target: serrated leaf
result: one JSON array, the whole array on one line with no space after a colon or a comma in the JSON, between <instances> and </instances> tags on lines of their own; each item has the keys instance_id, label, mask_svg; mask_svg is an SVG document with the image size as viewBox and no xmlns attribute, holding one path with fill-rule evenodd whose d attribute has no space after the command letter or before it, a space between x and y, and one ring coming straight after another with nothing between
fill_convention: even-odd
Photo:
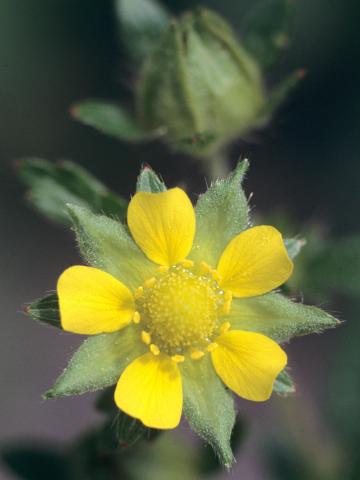
<instances>
[{"instance_id":1,"label":"serrated leaf","mask_svg":"<svg viewBox=\"0 0 360 480\"><path fill-rule=\"evenodd\" d=\"M306 244L306 240L302 238L287 238L289 239L284 239L284 243L287 250L288 256L292 259L296 258Z\"/></svg>"},{"instance_id":2,"label":"serrated leaf","mask_svg":"<svg viewBox=\"0 0 360 480\"><path fill-rule=\"evenodd\" d=\"M216 267L220 256L228 242L248 226L248 206L247 199L241 187L241 183L249 165L248 160L240 161L232 174L227 178L214 182L206 192L200 196L196 205L196 233L193 248L190 254L190 258L199 261L205 261L214 267Z\"/></svg>"},{"instance_id":3,"label":"serrated leaf","mask_svg":"<svg viewBox=\"0 0 360 480\"><path fill-rule=\"evenodd\" d=\"M296 303L278 293L271 293L261 296L249 298L237 298L233 300L230 315L230 320L234 329L253 331L261 333L272 338L280 343L288 340L295 336L300 336L315 333L319 333L327 329L337 327L340 323L338 320L329 314L316 307L304 305L300 303Z\"/></svg>"},{"instance_id":4,"label":"serrated leaf","mask_svg":"<svg viewBox=\"0 0 360 480\"><path fill-rule=\"evenodd\" d=\"M131 117L129 113L121 107L112 103L99 100L92 100L90 99L79 102L72 106L71 111L72 117L86 125L90 126L105 134L124 141L138 141L143 140L147 136L143 130L138 126L135 120Z\"/></svg>"},{"instance_id":5,"label":"serrated leaf","mask_svg":"<svg viewBox=\"0 0 360 480\"><path fill-rule=\"evenodd\" d=\"M156 270L156 266L146 258L142 251L137 246L130 237L126 228L119 222L102 215L97 215L85 208L78 207L73 205L68 205L69 212L72 219L76 236L80 250L86 262L93 266L109 273L117 278L130 288L136 288L141 285L147 278L151 278Z\"/></svg>"},{"instance_id":6,"label":"serrated leaf","mask_svg":"<svg viewBox=\"0 0 360 480\"><path fill-rule=\"evenodd\" d=\"M221 463L227 468L230 468L234 460L230 442L231 436L235 421L235 411L233 399L230 393L225 388L221 381L216 374L210 362L209 355L200 360L192 362L185 362L181 366L183 377L184 405L184 412L189 423L192 429L207 442L212 446Z\"/></svg>"},{"instance_id":7,"label":"serrated leaf","mask_svg":"<svg viewBox=\"0 0 360 480\"><path fill-rule=\"evenodd\" d=\"M296 389L294 382L289 373L288 370L284 369L278 376L274 383L273 387L274 393L275 391L278 395L285 396L295 393Z\"/></svg>"},{"instance_id":8,"label":"serrated leaf","mask_svg":"<svg viewBox=\"0 0 360 480\"><path fill-rule=\"evenodd\" d=\"M27 305L25 309L25 313L32 318L46 324L54 327L61 328L59 308L58 299L56 292L51 292L44 297L40 299L34 301Z\"/></svg>"},{"instance_id":9,"label":"serrated leaf","mask_svg":"<svg viewBox=\"0 0 360 480\"><path fill-rule=\"evenodd\" d=\"M27 480L47 480L50 478L53 480L70 480L71 477L68 468L66 457L59 453L58 449L47 446L35 446L30 444L22 446L19 445L15 446L2 447L1 454L2 462L19 478Z\"/></svg>"},{"instance_id":10,"label":"serrated leaf","mask_svg":"<svg viewBox=\"0 0 360 480\"><path fill-rule=\"evenodd\" d=\"M252 10L245 21L243 31L243 43L245 47L258 61L262 67L267 69L274 64L289 45L289 35L291 27L291 22L294 12L294 2L287 0L263 0Z\"/></svg>"},{"instance_id":11,"label":"serrated leaf","mask_svg":"<svg viewBox=\"0 0 360 480\"><path fill-rule=\"evenodd\" d=\"M144 353L145 347L139 339L139 334L137 329L131 325L115 333L105 334L92 336L86 339L70 360L69 365L60 376L52 388L45 394L45 398L51 398L59 396L78 395L90 391L95 391L115 384L118 380L125 367L133 360Z\"/></svg>"},{"instance_id":12,"label":"serrated leaf","mask_svg":"<svg viewBox=\"0 0 360 480\"><path fill-rule=\"evenodd\" d=\"M36 158L30 158L19 161L18 168L19 176L30 189L28 199L33 206L48 218L57 222L69 225L71 221L66 208L66 203L73 203L82 206L86 206L95 211L104 213L108 215L115 215L125 219L127 202L107 189L103 184L83 168L71 162L67 161L55 164L48 161Z\"/></svg>"},{"instance_id":13,"label":"serrated leaf","mask_svg":"<svg viewBox=\"0 0 360 480\"><path fill-rule=\"evenodd\" d=\"M158 40L159 36L169 22L169 16L165 8L156 0L115 0L116 11L120 26L120 31L122 39L132 59L137 62L144 60Z\"/></svg>"},{"instance_id":14,"label":"serrated leaf","mask_svg":"<svg viewBox=\"0 0 360 480\"><path fill-rule=\"evenodd\" d=\"M137 180L136 192L144 192L159 193L165 191L166 187L164 183L150 167L146 166L141 170Z\"/></svg>"}]
</instances>

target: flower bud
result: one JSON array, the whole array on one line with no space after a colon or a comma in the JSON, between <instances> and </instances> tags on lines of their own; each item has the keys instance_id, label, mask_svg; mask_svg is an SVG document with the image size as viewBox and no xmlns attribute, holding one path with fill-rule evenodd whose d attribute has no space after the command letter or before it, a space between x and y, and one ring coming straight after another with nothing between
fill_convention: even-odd
<instances>
[{"instance_id":1,"label":"flower bud","mask_svg":"<svg viewBox=\"0 0 360 480\"><path fill-rule=\"evenodd\" d=\"M158 45L143 66L138 87L138 112L140 121L146 130L162 130L175 150L185 151L198 156L213 154L224 144L255 127L265 102L265 96L260 71L256 63L237 41L229 25L219 15L207 10L199 9L194 12L186 13L177 21L173 21L161 38Z\"/></svg>"}]
</instances>

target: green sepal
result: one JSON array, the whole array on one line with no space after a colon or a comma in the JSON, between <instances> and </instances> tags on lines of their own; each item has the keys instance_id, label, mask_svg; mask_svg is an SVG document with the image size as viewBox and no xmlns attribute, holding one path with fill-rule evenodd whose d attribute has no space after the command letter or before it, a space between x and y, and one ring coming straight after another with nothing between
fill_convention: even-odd
<instances>
[{"instance_id":1,"label":"green sepal","mask_svg":"<svg viewBox=\"0 0 360 480\"><path fill-rule=\"evenodd\" d=\"M327 329L337 327L340 323L337 319L317 307L309 306L294 302L280 294L276 293L270 293L265 295L249 298L237 298L233 299L231 311L228 317L233 329L252 331L261 333L271 338L280 343L288 340L296 336L301 336L313 333L319 333Z\"/></svg>"},{"instance_id":2,"label":"green sepal","mask_svg":"<svg viewBox=\"0 0 360 480\"><path fill-rule=\"evenodd\" d=\"M43 323L57 328L61 328L60 316L59 309L58 298L56 292L50 292L43 297L32 302L27 305L24 310L25 314L34 319Z\"/></svg>"},{"instance_id":3,"label":"green sepal","mask_svg":"<svg viewBox=\"0 0 360 480\"><path fill-rule=\"evenodd\" d=\"M189 257L198 261L205 261L214 267L216 267L220 256L229 241L247 227L249 222L248 213L249 209L247 199L243 190L241 184L249 165L249 161L245 160L238 163L236 169L232 172L228 178L215 181L204 194L200 195L195 209L196 215L196 233L192 250Z\"/></svg>"},{"instance_id":4,"label":"green sepal","mask_svg":"<svg viewBox=\"0 0 360 480\"><path fill-rule=\"evenodd\" d=\"M273 391L279 395L282 396L287 396L295 393L296 389L295 384L288 370L284 369L278 376L275 381L273 387Z\"/></svg>"},{"instance_id":5,"label":"green sepal","mask_svg":"<svg viewBox=\"0 0 360 480\"><path fill-rule=\"evenodd\" d=\"M156 0L116 0L115 5L117 15L120 25L120 30L121 38L127 48L129 54L135 62L141 62L150 52L154 45L158 40L160 35L169 22L169 16L165 8Z\"/></svg>"},{"instance_id":6,"label":"green sepal","mask_svg":"<svg viewBox=\"0 0 360 480\"><path fill-rule=\"evenodd\" d=\"M141 170L137 180L136 188L136 192L141 192L160 193L167 190L165 184L152 169L148 166L144 166Z\"/></svg>"},{"instance_id":7,"label":"green sepal","mask_svg":"<svg viewBox=\"0 0 360 480\"><path fill-rule=\"evenodd\" d=\"M301 251L302 249L306 244L306 240L303 238L288 238L283 240L288 254L291 259L293 259L297 257Z\"/></svg>"},{"instance_id":8,"label":"green sepal","mask_svg":"<svg viewBox=\"0 0 360 480\"><path fill-rule=\"evenodd\" d=\"M235 413L234 402L231 394L224 386L219 378L216 374L211 363L210 356L208 355L199 360L184 362L181 367L183 381L184 403L184 413L192 429L207 442L212 446L222 465L229 469L234 461L234 458L230 444L231 436L235 421Z\"/></svg>"},{"instance_id":9,"label":"green sepal","mask_svg":"<svg viewBox=\"0 0 360 480\"><path fill-rule=\"evenodd\" d=\"M18 166L18 173L23 182L30 188L27 198L33 207L52 220L67 225L72 224L66 208L66 203L73 203L82 206L86 206L95 211L124 218L126 214L127 202L107 189L103 184L83 168L69 161L54 164L48 161L36 158L30 158L19 161Z\"/></svg>"},{"instance_id":10,"label":"green sepal","mask_svg":"<svg viewBox=\"0 0 360 480\"><path fill-rule=\"evenodd\" d=\"M250 13L244 23L243 34L243 44L265 70L274 64L289 45L289 37L294 9L294 2L287 0L262 0Z\"/></svg>"},{"instance_id":11,"label":"green sepal","mask_svg":"<svg viewBox=\"0 0 360 480\"><path fill-rule=\"evenodd\" d=\"M144 345L139 339L138 329L131 325L117 332L92 336L85 340L78 350L74 354L67 367L57 380L54 385L43 397L47 399L59 396L78 395L90 391L96 391L115 384L126 366L137 357L142 355L146 349Z\"/></svg>"},{"instance_id":12,"label":"green sepal","mask_svg":"<svg viewBox=\"0 0 360 480\"><path fill-rule=\"evenodd\" d=\"M123 141L131 141L131 142L144 140L148 136L137 124L130 114L120 106L112 103L93 99L89 99L77 103L71 107L71 113L72 117L86 125L90 126L103 133Z\"/></svg>"},{"instance_id":13,"label":"green sepal","mask_svg":"<svg viewBox=\"0 0 360 480\"><path fill-rule=\"evenodd\" d=\"M69 212L72 219L76 236L81 253L86 262L95 267L105 271L117 278L130 288L136 288L143 283L146 278L151 278L156 270L156 266L146 258L142 251L139 249L130 236L127 230L121 223L103 215L97 215L91 212L90 210L72 205L68 205Z\"/></svg>"}]
</instances>

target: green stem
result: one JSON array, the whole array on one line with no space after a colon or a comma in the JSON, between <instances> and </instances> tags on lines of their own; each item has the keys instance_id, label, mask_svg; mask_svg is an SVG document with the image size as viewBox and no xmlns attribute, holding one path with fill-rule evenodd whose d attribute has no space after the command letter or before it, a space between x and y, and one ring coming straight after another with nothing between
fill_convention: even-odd
<instances>
[{"instance_id":1,"label":"green stem","mask_svg":"<svg viewBox=\"0 0 360 480\"><path fill-rule=\"evenodd\" d=\"M228 159L224 152L217 152L217 153L208 157L202 158L202 162L203 168L207 178L211 182L223 178L227 177L230 172L230 169Z\"/></svg>"}]
</instances>

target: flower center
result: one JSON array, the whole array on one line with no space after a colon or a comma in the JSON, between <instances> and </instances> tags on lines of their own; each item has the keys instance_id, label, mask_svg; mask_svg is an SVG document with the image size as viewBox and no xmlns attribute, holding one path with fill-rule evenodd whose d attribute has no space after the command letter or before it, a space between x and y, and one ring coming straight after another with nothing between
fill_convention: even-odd
<instances>
[{"instance_id":1,"label":"flower center","mask_svg":"<svg viewBox=\"0 0 360 480\"><path fill-rule=\"evenodd\" d=\"M226 301L224 292L220 288L214 277L213 271L199 267L194 267L192 261L186 261L182 264L173 266L164 272L146 282L141 295L137 300L137 309L140 315L143 332L143 340L147 343L155 344L160 350L169 355L184 354L189 349L194 351L203 349L211 342L214 335L219 333L220 324L219 319Z\"/></svg>"}]
</instances>

